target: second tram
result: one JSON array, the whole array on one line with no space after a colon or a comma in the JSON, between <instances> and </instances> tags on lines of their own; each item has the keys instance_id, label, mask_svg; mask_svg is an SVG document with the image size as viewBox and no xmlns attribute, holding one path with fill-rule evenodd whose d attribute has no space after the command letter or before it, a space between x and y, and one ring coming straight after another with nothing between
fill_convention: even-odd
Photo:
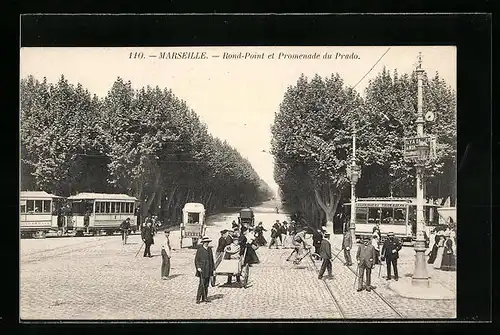
<instances>
[{"instance_id":1,"label":"second tram","mask_svg":"<svg viewBox=\"0 0 500 335\"><path fill-rule=\"evenodd\" d=\"M71 203L72 222L71 227L76 236L83 236L85 232L95 235L99 233L104 230L108 236L120 230L120 225L126 218L130 218L130 224L132 228L136 227L137 223L136 207L137 203L137 198L123 194L84 193L78 194L67 198Z\"/></svg>"},{"instance_id":2,"label":"second tram","mask_svg":"<svg viewBox=\"0 0 500 335\"><path fill-rule=\"evenodd\" d=\"M371 236L375 225L379 224L381 234L384 236L390 231L400 238L404 241L410 242L414 240L416 236L416 198L403 198L387 197L385 198L360 198L356 199L355 233L357 239L363 236ZM440 219L437 210L441 206L430 203L424 203L424 210L425 230L428 235L440 224ZM344 209L345 225L349 225L350 221L351 207L350 202L343 205Z\"/></svg>"}]
</instances>

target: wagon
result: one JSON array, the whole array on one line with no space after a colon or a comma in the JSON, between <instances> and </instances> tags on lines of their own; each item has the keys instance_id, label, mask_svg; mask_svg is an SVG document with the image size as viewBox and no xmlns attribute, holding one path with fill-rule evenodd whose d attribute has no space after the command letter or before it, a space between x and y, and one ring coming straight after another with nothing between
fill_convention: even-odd
<instances>
[{"instance_id":1,"label":"wagon","mask_svg":"<svg viewBox=\"0 0 500 335\"><path fill-rule=\"evenodd\" d=\"M243 226L247 228L252 227L254 227L254 224L255 220L253 211L249 208L245 208L241 210L239 214L238 221L240 227Z\"/></svg>"},{"instance_id":2,"label":"wagon","mask_svg":"<svg viewBox=\"0 0 500 335\"><path fill-rule=\"evenodd\" d=\"M224 251L215 262L215 267L214 274L212 278L212 286L215 286L216 282L216 275L226 275L240 276L242 287L246 288L248 283L249 273L249 264L243 265L246 254L246 247L243 255L239 255L240 250L240 246L228 245L224 250ZM229 259L225 258L230 255Z\"/></svg>"},{"instance_id":3,"label":"wagon","mask_svg":"<svg viewBox=\"0 0 500 335\"><path fill-rule=\"evenodd\" d=\"M180 226L181 231L180 242L180 247L182 248L184 238L192 238L192 246L196 246L199 240L204 236L206 231L205 218L205 209L203 204L199 203L186 203L183 209L183 220Z\"/></svg>"}]
</instances>

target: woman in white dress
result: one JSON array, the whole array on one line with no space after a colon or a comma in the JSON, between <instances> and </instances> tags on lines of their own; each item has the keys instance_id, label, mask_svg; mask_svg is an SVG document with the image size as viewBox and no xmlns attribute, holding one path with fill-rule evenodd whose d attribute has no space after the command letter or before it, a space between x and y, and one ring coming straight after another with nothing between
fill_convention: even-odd
<instances>
[{"instance_id":1,"label":"woman in white dress","mask_svg":"<svg viewBox=\"0 0 500 335\"><path fill-rule=\"evenodd\" d=\"M438 236L440 236L440 241L439 241L438 245L438 249L435 261L434 260L433 266L435 269L439 269L441 268L443 255L444 249L444 243L445 239L443 235L445 235L446 234L440 235L441 233L442 232L438 232Z\"/></svg>"}]
</instances>

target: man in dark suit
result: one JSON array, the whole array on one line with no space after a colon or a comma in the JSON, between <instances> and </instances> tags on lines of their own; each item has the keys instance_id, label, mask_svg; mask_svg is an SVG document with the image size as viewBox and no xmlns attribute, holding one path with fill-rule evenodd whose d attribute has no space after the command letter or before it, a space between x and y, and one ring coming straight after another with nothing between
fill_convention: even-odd
<instances>
[{"instance_id":1,"label":"man in dark suit","mask_svg":"<svg viewBox=\"0 0 500 335\"><path fill-rule=\"evenodd\" d=\"M143 227L141 235L142 239L145 244L145 248L144 252L143 257L152 257L151 255L150 248L153 243L154 245L154 238L153 240L154 233L151 220L149 219L144 227Z\"/></svg>"},{"instance_id":2,"label":"man in dark suit","mask_svg":"<svg viewBox=\"0 0 500 335\"><path fill-rule=\"evenodd\" d=\"M221 258L224 252L224 250L225 248L228 244L229 246L227 237L228 235L228 230L225 229L220 232L221 233L221 237L219 238L218 245L216 251L216 260L217 264L223 258Z\"/></svg>"},{"instance_id":3,"label":"man in dark suit","mask_svg":"<svg viewBox=\"0 0 500 335\"><path fill-rule=\"evenodd\" d=\"M205 302L207 303L211 301L207 299L208 294L208 288L210 279L213 275L214 269L214 260L212 250L209 246L211 239L205 236L200 240L201 246L198 247L195 257L196 276L200 278L196 299L196 303Z\"/></svg>"},{"instance_id":4,"label":"man in dark suit","mask_svg":"<svg viewBox=\"0 0 500 335\"><path fill-rule=\"evenodd\" d=\"M369 237L365 236L363 239L363 243L358 249L356 256L358 263L358 286L357 291L359 292L365 289L369 292L377 287L371 286L371 271L373 267L376 255L375 250L373 246L370 242ZM366 285L363 285L363 281L365 272L366 274Z\"/></svg>"},{"instance_id":5,"label":"man in dark suit","mask_svg":"<svg viewBox=\"0 0 500 335\"><path fill-rule=\"evenodd\" d=\"M394 270L394 278L397 282L398 278L397 260L399 257L399 251L402 247L402 245L398 238L394 236L393 232L389 232L386 240L384 241L381 253L381 259L383 262L385 258L387 266L387 276L386 280L391 280L391 263Z\"/></svg>"},{"instance_id":6,"label":"man in dark suit","mask_svg":"<svg viewBox=\"0 0 500 335\"><path fill-rule=\"evenodd\" d=\"M322 239L320 243L319 252L319 254L323 261L320 270L318 277L318 279L322 279L325 270L328 270L328 277L331 278L332 276L332 268L331 257L332 259L331 250L331 245L328 239L329 238L329 234L325 232Z\"/></svg>"}]
</instances>

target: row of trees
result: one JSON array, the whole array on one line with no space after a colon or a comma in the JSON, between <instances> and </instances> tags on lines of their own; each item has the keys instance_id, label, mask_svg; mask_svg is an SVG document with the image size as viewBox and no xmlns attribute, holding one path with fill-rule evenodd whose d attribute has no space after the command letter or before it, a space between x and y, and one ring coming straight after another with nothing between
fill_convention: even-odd
<instances>
[{"instance_id":1,"label":"row of trees","mask_svg":"<svg viewBox=\"0 0 500 335\"><path fill-rule=\"evenodd\" d=\"M150 87L134 90L131 83L118 78L104 99L93 96L79 84L74 87L62 76L55 85L47 83L46 78L41 82L30 76L21 81L21 186L23 190L43 190L65 196L82 192L98 192L125 193L136 196L142 203L142 215L150 212L162 215L166 221L177 222L180 218L182 207L186 202L202 202L211 213L228 207L252 205L267 199L271 196L270 188L256 173L249 162L240 155L234 148L209 134L205 125L184 101L177 98L170 90Z\"/></svg>"},{"instance_id":2,"label":"row of trees","mask_svg":"<svg viewBox=\"0 0 500 335\"><path fill-rule=\"evenodd\" d=\"M326 221L331 223L339 204L349 200L350 185L346 170L352 156L352 131L354 126L358 129L356 155L363 172L356 189L357 196L415 196L415 168L413 164L404 160L403 137L416 136L417 86L417 73L399 75L396 70L392 75L385 68L368 84L364 100L357 92L346 86L338 74L325 78L316 75L310 80L302 75L294 86L288 88L276 116L272 131L272 151L276 161L274 176L289 210L302 212L306 219L316 225ZM455 93L437 73L432 79L424 78L424 112L433 111L436 121L425 123L425 132L437 136L438 149L436 158L429 161L426 167L427 196L434 199L451 197L453 204L455 191L456 135L455 117L456 102Z\"/></svg>"}]
</instances>

